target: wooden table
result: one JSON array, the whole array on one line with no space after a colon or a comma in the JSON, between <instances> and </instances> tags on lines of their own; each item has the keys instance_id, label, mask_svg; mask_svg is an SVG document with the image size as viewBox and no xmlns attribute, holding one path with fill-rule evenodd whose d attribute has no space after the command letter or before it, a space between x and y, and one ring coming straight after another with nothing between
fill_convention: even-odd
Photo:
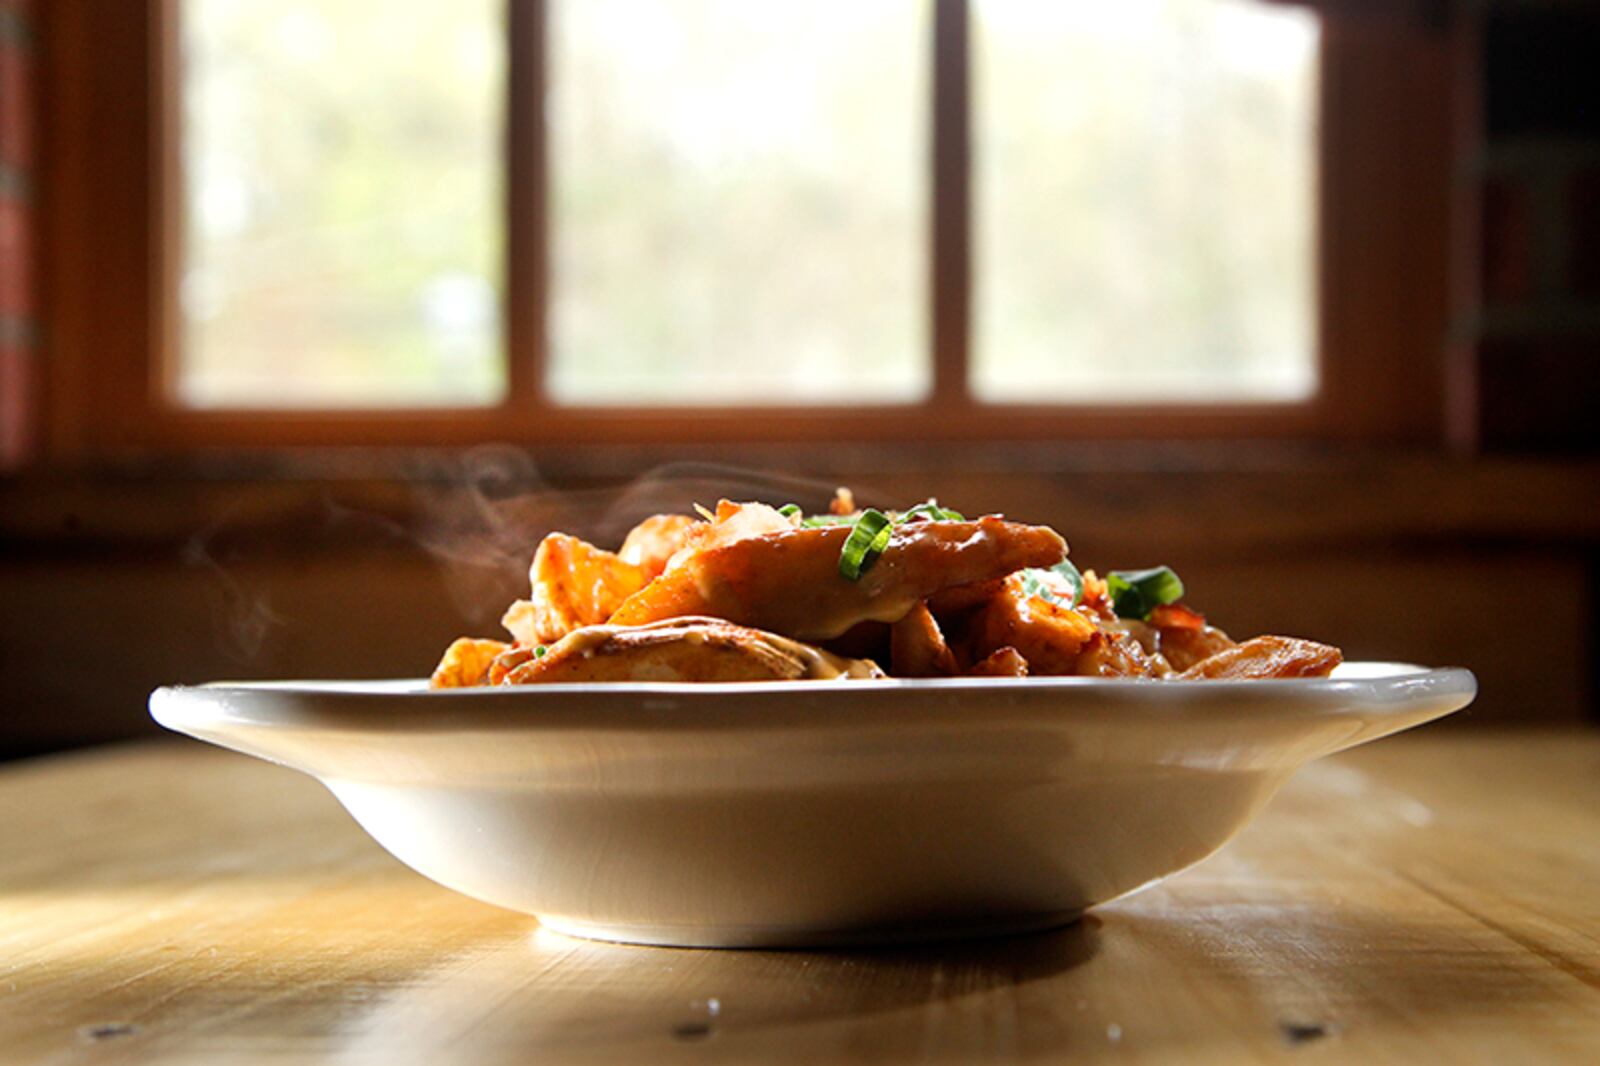
<instances>
[{"instance_id":1,"label":"wooden table","mask_svg":"<svg viewBox=\"0 0 1600 1066\"><path fill-rule=\"evenodd\" d=\"M188 743L124 748L22 764L0 771L0 1061L67 1063L450 1063L919 1060L1488 1062L1600 1062L1600 734L1474 735L1446 730L1383 742L1306 768L1237 841L1198 868L1055 933L990 942L870 952L715 952L625 947L565 939L523 917L457 896L406 870L371 843L316 783L289 771Z\"/></svg>"}]
</instances>

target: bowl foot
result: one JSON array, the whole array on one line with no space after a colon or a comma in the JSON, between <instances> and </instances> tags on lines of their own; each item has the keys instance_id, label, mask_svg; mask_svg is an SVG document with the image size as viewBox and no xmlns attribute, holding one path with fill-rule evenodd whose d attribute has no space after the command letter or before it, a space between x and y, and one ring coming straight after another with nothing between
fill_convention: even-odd
<instances>
[{"instance_id":1,"label":"bowl foot","mask_svg":"<svg viewBox=\"0 0 1600 1066\"><path fill-rule=\"evenodd\" d=\"M699 948L817 948L895 945L1000 937L1044 931L1072 923L1082 916L1082 909L1008 915L959 920L932 920L922 923L837 929L789 926L673 926L593 922L553 915L538 915L541 926L563 935L607 942L664 947Z\"/></svg>"}]
</instances>

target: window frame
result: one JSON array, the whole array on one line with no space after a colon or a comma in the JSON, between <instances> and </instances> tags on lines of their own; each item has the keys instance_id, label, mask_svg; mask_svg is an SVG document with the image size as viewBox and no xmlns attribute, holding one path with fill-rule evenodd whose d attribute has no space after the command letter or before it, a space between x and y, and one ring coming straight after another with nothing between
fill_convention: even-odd
<instances>
[{"instance_id":1,"label":"window frame","mask_svg":"<svg viewBox=\"0 0 1600 1066\"><path fill-rule=\"evenodd\" d=\"M855 406L580 407L555 405L544 393L547 175L542 115L546 65L546 0L508 0L507 223L505 350L509 386L503 403L482 408L249 410L182 408L167 398L177 334L176 278L181 234L176 0L102 4L89 0L63 0L45 7L46 301L50 346L46 446L58 455L272 446L467 444L496 440L543 446L709 442L1172 438L1288 438L1369 441L1436 441L1440 434L1446 303L1448 154L1451 111L1447 32L1421 12L1394 6L1384 15L1319 4L1322 21L1314 231L1318 392L1303 402L1117 406L979 403L969 393L965 371L973 337L969 0L933 0L926 319L933 388L923 403ZM102 174L127 178L116 189L103 187Z\"/></svg>"}]
</instances>

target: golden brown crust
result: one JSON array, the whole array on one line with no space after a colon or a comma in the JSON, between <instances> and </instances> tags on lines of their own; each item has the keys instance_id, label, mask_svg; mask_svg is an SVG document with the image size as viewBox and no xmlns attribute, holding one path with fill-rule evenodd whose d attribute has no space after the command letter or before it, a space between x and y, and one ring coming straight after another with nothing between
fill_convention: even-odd
<instances>
[{"instance_id":1,"label":"golden brown crust","mask_svg":"<svg viewBox=\"0 0 1600 1066\"><path fill-rule=\"evenodd\" d=\"M430 687L434 689L472 687L484 684L493 662L510 647L507 643L495 640L463 637L454 641L446 650L430 679Z\"/></svg>"},{"instance_id":2,"label":"golden brown crust","mask_svg":"<svg viewBox=\"0 0 1600 1066\"><path fill-rule=\"evenodd\" d=\"M972 658L979 659L1005 647L1013 647L1027 662L1031 674L1065 675L1076 673L1079 655L1098 634L1094 620L1082 612L1027 593L1021 575L1011 575L975 617L972 626Z\"/></svg>"},{"instance_id":3,"label":"golden brown crust","mask_svg":"<svg viewBox=\"0 0 1600 1066\"><path fill-rule=\"evenodd\" d=\"M1108 580L1084 569L1079 582L1053 568L1067 553L1057 532L988 515L975 521L936 519L921 511L889 526L884 547L852 578L840 573L840 559L860 512L848 490L840 489L830 510L841 524L807 522L789 508L723 499L702 517L660 513L638 523L616 555L561 532L545 536L533 558L530 599L514 603L503 619L518 645L466 640L453 647L434 674L436 687L560 680L741 680L795 677L795 662L804 663L803 677L838 676L834 662L854 663L849 676L882 676L871 660L888 661L897 677L1076 676L1186 680L1326 676L1343 658L1337 648L1293 638L1266 635L1240 645L1183 602L1162 604L1136 618L1117 615Z\"/></svg>"},{"instance_id":4,"label":"golden brown crust","mask_svg":"<svg viewBox=\"0 0 1600 1066\"><path fill-rule=\"evenodd\" d=\"M904 617L890 628L891 672L894 676L909 677L952 677L957 671L956 660L926 602L920 602Z\"/></svg>"},{"instance_id":5,"label":"golden brown crust","mask_svg":"<svg viewBox=\"0 0 1600 1066\"><path fill-rule=\"evenodd\" d=\"M1053 530L986 517L976 522L914 522L898 527L881 557L857 582L839 574L840 553L851 532L850 527L792 528L746 537L689 553L621 606L610 620L612 624L633 625L686 615L708 615L802 639L835 638L863 620L897 621L917 602L946 587L984 581L1027 567L1050 566L1065 557L1065 544Z\"/></svg>"},{"instance_id":6,"label":"golden brown crust","mask_svg":"<svg viewBox=\"0 0 1600 1066\"><path fill-rule=\"evenodd\" d=\"M1128 634L1101 630L1082 648L1071 672L1078 676L1114 678L1144 678L1161 677L1170 673L1163 661L1146 654L1138 641Z\"/></svg>"},{"instance_id":7,"label":"golden brown crust","mask_svg":"<svg viewBox=\"0 0 1600 1066\"><path fill-rule=\"evenodd\" d=\"M1337 648L1303 639L1269 635L1257 637L1203 659L1177 676L1177 680L1225 680L1322 677L1330 673L1342 660L1342 652Z\"/></svg>"},{"instance_id":8,"label":"golden brown crust","mask_svg":"<svg viewBox=\"0 0 1600 1066\"><path fill-rule=\"evenodd\" d=\"M1029 672L1029 663L1014 647L1006 646L997 649L986 657L973 665L967 672L967 676L982 677L1026 677Z\"/></svg>"},{"instance_id":9,"label":"golden brown crust","mask_svg":"<svg viewBox=\"0 0 1600 1066\"><path fill-rule=\"evenodd\" d=\"M625 562L639 567L650 580L664 572L669 559L687 544L690 531L702 522L694 517L678 514L657 514L644 519L628 533L617 555Z\"/></svg>"},{"instance_id":10,"label":"golden brown crust","mask_svg":"<svg viewBox=\"0 0 1600 1066\"><path fill-rule=\"evenodd\" d=\"M485 682L490 685L501 685L509 673L520 665L535 658L538 654L534 646L517 645L508 649L495 658L489 667Z\"/></svg>"},{"instance_id":11,"label":"golden brown crust","mask_svg":"<svg viewBox=\"0 0 1600 1066\"><path fill-rule=\"evenodd\" d=\"M711 682L789 680L849 673L863 677L882 676L874 665L833 658L817 649L713 618L683 618L641 627L596 626L574 631L539 657L531 658L506 674L505 685L621 681Z\"/></svg>"},{"instance_id":12,"label":"golden brown crust","mask_svg":"<svg viewBox=\"0 0 1600 1066\"><path fill-rule=\"evenodd\" d=\"M520 644L532 645L553 643L575 629L604 622L627 598L646 586L649 578L645 570L611 553L565 533L551 533L541 541L530 568L531 599L514 603L501 620Z\"/></svg>"}]
</instances>

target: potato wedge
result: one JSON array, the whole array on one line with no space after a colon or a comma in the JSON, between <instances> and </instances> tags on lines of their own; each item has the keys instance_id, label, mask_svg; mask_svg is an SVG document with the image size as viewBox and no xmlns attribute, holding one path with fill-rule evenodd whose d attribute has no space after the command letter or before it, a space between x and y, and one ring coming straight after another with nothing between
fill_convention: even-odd
<instances>
[{"instance_id":1,"label":"potato wedge","mask_svg":"<svg viewBox=\"0 0 1600 1066\"><path fill-rule=\"evenodd\" d=\"M657 514L644 519L627 534L618 553L623 562L639 567L650 580L664 571L670 558L688 544L689 531L704 522L691 516L678 514Z\"/></svg>"},{"instance_id":2,"label":"potato wedge","mask_svg":"<svg viewBox=\"0 0 1600 1066\"><path fill-rule=\"evenodd\" d=\"M979 611L972 624L973 658L980 658L1004 647L1012 647L1026 660L1030 674L1065 675L1076 673L1079 656L1098 633L1094 620L1081 612L1028 593L1021 575L1011 575Z\"/></svg>"},{"instance_id":3,"label":"potato wedge","mask_svg":"<svg viewBox=\"0 0 1600 1066\"><path fill-rule=\"evenodd\" d=\"M430 679L430 689L471 687L485 685L491 664L511 646L498 640L463 637L454 641L446 650Z\"/></svg>"},{"instance_id":4,"label":"potato wedge","mask_svg":"<svg viewBox=\"0 0 1600 1066\"><path fill-rule=\"evenodd\" d=\"M1342 660L1342 652L1337 648L1303 639L1278 636L1259 636L1201 660L1177 676L1177 680L1227 680L1316 677L1327 676Z\"/></svg>"},{"instance_id":5,"label":"potato wedge","mask_svg":"<svg viewBox=\"0 0 1600 1066\"><path fill-rule=\"evenodd\" d=\"M551 644L575 629L605 622L621 603L645 586L650 578L643 568L569 534L551 533L540 543L530 568L531 598L515 602L503 616L502 623L521 645Z\"/></svg>"}]
</instances>

